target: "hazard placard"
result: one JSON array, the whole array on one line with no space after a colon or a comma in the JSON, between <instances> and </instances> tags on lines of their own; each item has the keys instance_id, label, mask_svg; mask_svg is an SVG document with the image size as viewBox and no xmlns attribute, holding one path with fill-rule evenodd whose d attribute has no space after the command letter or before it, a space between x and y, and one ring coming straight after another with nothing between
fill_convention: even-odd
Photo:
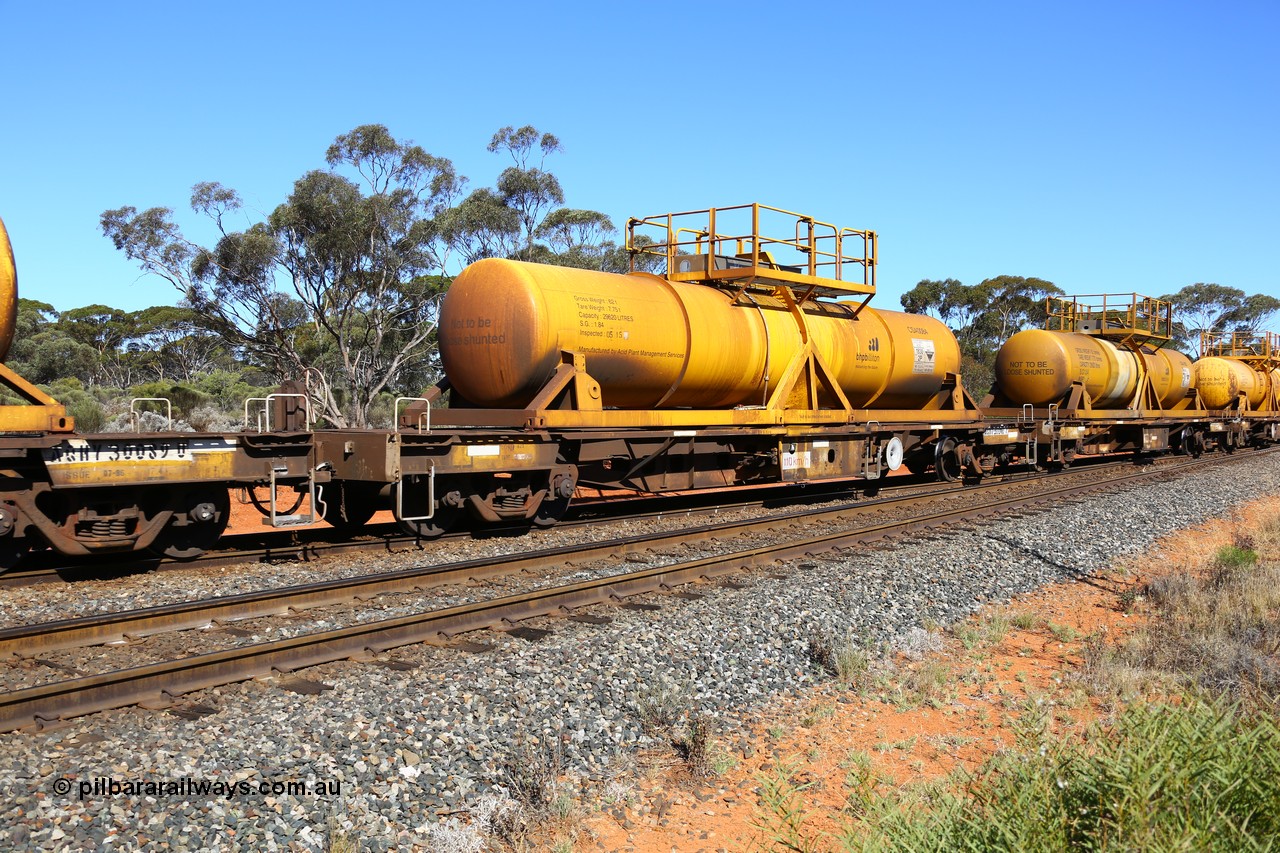
<instances>
[{"instance_id":1,"label":"hazard placard","mask_svg":"<svg viewBox=\"0 0 1280 853\"><path fill-rule=\"evenodd\" d=\"M912 338L914 353L913 373L920 374L931 374L935 372L935 342L931 339L924 339Z\"/></svg>"}]
</instances>

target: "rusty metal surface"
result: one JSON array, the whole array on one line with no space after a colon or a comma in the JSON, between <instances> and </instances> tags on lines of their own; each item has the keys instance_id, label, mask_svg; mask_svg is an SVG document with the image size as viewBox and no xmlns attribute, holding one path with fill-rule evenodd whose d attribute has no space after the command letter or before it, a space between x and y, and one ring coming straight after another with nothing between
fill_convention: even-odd
<instances>
[{"instance_id":1,"label":"rusty metal surface","mask_svg":"<svg viewBox=\"0 0 1280 853\"><path fill-rule=\"evenodd\" d=\"M100 557L91 562L68 566L56 562L57 555L51 551L27 557L28 567L0 573L0 587L108 579L147 572L181 569L230 567L247 563L288 561L309 562L345 554L373 551L391 552L422 549L423 543L415 536L399 532L394 522L363 526L363 537L351 540L341 531L326 527L305 530L271 531L222 537L219 548L190 560L174 561L155 555L124 554L115 559ZM853 490L848 483L809 483L799 487L776 484L735 489L732 494L707 492L575 500L568 517L557 524L557 529L568 529L595 524L603 519L624 517L632 520L710 513L765 505L780 506L793 503L808 503L850 495ZM526 523L484 529L481 535L503 536L528 530ZM437 542L472 537L476 532L463 530L448 533ZM895 486L919 486L929 481L906 477ZM756 498L743 498L742 494L755 494Z\"/></svg>"},{"instance_id":2,"label":"rusty metal surface","mask_svg":"<svg viewBox=\"0 0 1280 853\"><path fill-rule=\"evenodd\" d=\"M1266 399L1271 387L1270 374L1234 358L1208 356L1197 360L1193 365L1196 387L1208 409L1229 409L1241 395L1248 400L1250 407L1257 407Z\"/></svg>"},{"instance_id":3,"label":"rusty metal surface","mask_svg":"<svg viewBox=\"0 0 1280 853\"><path fill-rule=\"evenodd\" d=\"M167 486L200 482L249 483L268 480L274 467L277 480L306 478L311 467L312 443L309 433L249 433L195 434L164 432L66 437L41 449L41 456L52 485L59 488L162 484Z\"/></svg>"}]
</instances>

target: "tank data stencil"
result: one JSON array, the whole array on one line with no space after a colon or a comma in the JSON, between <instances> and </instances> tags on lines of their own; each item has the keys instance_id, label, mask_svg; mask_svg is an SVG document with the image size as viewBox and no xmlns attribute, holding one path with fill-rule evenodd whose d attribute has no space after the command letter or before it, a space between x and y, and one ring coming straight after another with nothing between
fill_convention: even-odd
<instances>
[{"instance_id":1,"label":"tank data stencil","mask_svg":"<svg viewBox=\"0 0 1280 853\"><path fill-rule=\"evenodd\" d=\"M931 339L912 338L913 351L914 355L913 374L932 374L935 370L935 342Z\"/></svg>"}]
</instances>

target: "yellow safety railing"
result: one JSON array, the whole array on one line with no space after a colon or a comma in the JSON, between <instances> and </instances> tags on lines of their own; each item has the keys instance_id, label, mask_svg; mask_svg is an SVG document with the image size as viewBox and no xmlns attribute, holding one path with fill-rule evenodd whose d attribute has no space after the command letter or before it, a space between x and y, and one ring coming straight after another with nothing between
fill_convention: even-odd
<instances>
[{"instance_id":1,"label":"yellow safety railing","mask_svg":"<svg viewBox=\"0 0 1280 853\"><path fill-rule=\"evenodd\" d=\"M1124 294L1103 294L1066 297L1049 297L1046 301L1046 330L1075 332L1109 338L1132 338L1168 340L1172 337L1172 303L1134 293Z\"/></svg>"},{"instance_id":2,"label":"yellow safety railing","mask_svg":"<svg viewBox=\"0 0 1280 853\"><path fill-rule=\"evenodd\" d=\"M1235 331L1228 340L1223 333L1201 332L1201 354L1208 356L1231 357L1263 361L1273 361L1280 360L1280 335L1268 332Z\"/></svg>"},{"instance_id":3,"label":"yellow safety railing","mask_svg":"<svg viewBox=\"0 0 1280 853\"><path fill-rule=\"evenodd\" d=\"M848 294L874 295L877 258L877 234L873 231L843 228L800 214L760 204L749 204L629 219L625 244L631 255L631 270L647 268L646 260L660 259L668 279L738 287L792 287L820 297Z\"/></svg>"}]
</instances>

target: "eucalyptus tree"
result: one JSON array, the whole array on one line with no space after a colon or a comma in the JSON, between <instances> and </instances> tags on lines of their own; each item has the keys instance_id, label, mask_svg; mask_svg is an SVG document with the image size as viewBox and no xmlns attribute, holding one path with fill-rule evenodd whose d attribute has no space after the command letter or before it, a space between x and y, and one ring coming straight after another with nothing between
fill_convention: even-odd
<instances>
[{"instance_id":1,"label":"eucalyptus tree","mask_svg":"<svg viewBox=\"0 0 1280 853\"><path fill-rule=\"evenodd\" d=\"M910 313L927 314L940 320L954 331L960 348L966 387L980 396L994 380L994 361L996 353L1006 339L1022 329L1041 325L1045 318L1045 301L1048 296L1061 295L1063 291L1052 283L1035 277L1001 275L986 279L975 285L966 285L957 279L923 280L900 297L901 305Z\"/></svg>"},{"instance_id":2,"label":"eucalyptus tree","mask_svg":"<svg viewBox=\"0 0 1280 853\"><path fill-rule=\"evenodd\" d=\"M1202 333L1207 332L1229 336L1234 332L1253 334L1263 331L1276 331L1266 328L1280 309L1280 300L1266 294L1247 295L1243 290L1214 283L1195 283L1159 298L1174 303L1174 327L1175 343L1191 351L1199 347Z\"/></svg>"},{"instance_id":3,"label":"eucalyptus tree","mask_svg":"<svg viewBox=\"0 0 1280 853\"><path fill-rule=\"evenodd\" d=\"M338 137L326 152L327 169L310 170L296 181L288 198L265 219L236 231L228 224L245 213L237 192L216 183L199 183L192 189L190 208L212 220L219 237L211 247L189 240L172 219L172 209L124 207L102 213L102 232L145 270L171 281L199 322L281 378L308 375L323 417L336 427L366 426L372 402L408 367L428 357L452 248L440 226L465 184L449 160L429 154L421 146L395 139L385 126L363 125Z\"/></svg>"}]
</instances>

